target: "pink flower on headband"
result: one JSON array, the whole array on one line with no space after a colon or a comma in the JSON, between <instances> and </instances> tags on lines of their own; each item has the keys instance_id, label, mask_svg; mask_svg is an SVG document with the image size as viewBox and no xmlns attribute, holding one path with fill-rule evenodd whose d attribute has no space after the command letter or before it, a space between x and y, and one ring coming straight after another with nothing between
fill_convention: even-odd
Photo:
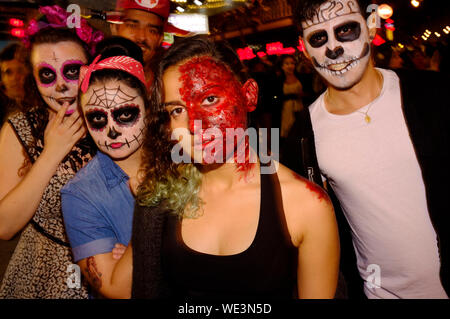
<instances>
[{"instance_id":1,"label":"pink flower on headband","mask_svg":"<svg viewBox=\"0 0 450 319\"><path fill-rule=\"evenodd\" d=\"M29 38L42 29L47 27L58 28L67 27L67 18L72 14L67 12L62 8L57 5L49 6L40 7L39 11L46 17L47 22L43 21L36 21L35 19L31 20L26 30L26 36L24 39L25 46L29 47ZM74 29L77 35L89 48L90 54L94 54L96 44L105 38L101 31L93 31L92 27L87 23L86 19L82 18L80 20L80 27Z\"/></svg>"},{"instance_id":2,"label":"pink flower on headband","mask_svg":"<svg viewBox=\"0 0 450 319\"><path fill-rule=\"evenodd\" d=\"M88 89L89 84L91 75L94 71L105 69L121 70L126 72L132 75L142 82L146 88L147 85L144 72L142 64L138 61L130 57L126 56L114 56L103 60L98 62L101 57L99 54L89 66L82 66L80 70L79 83L82 92L85 93Z\"/></svg>"}]
</instances>

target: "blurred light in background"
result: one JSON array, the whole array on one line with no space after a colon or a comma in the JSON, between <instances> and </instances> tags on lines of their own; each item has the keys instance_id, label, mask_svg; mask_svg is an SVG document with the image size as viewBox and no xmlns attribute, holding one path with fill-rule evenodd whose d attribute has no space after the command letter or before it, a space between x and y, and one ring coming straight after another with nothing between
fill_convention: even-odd
<instances>
[{"instance_id":1,"label":"blurred light in background","mask_svg":"<svg viewBox=\"0 0 450 319\"><path fill-rule=\"evenodd\" d=\"M14 27L23 27L24 25L24 21L20 19L12 18L10 19L9 20L9 24Z\"/></svg>"},{"instance_id":2,"label":"blurred light in background","mask_svg":"<svg viewBox=\"0 0 450 319\"><path fill-rule=\"evenodd\" d=\"M180 29L199 34L208 34L209 32L208 17L203 14L170 14L168 20L169 23Z\"/></svg>"},{"instance_id":3,"label":"blurred light in background","mask_svg":"<svg viewBox=\"0 0 450 319\"><path fill-rule=\"evenodd\" d=\"M378 8L377 13L378 11L378 15L383 19L387 19L389 18L393 15L393 11L392 7L387 4L381 4Z\"/></svg>"},{"instance_id":4,"label":"blurred light in background","mask_svg":"<svg viewBox=\"0 0 450 319\"><path fill-rule=\"evenodd\" d=\"M25 32L24 29L18 28L12 28L10 32L12 36L20 38L23 38L25 36Z\"/></svg>"},{"instance_id":5,"label":"blurred light in background","mask_svg":"<svg viewBox=\"0 0 450 319\"><path fill-rule=\"evenodd\" d=\"M411 2L412 6L414 6L416 8L420 6L420 2L417 0L412 0Z\"/></svg>"}]
</instances>

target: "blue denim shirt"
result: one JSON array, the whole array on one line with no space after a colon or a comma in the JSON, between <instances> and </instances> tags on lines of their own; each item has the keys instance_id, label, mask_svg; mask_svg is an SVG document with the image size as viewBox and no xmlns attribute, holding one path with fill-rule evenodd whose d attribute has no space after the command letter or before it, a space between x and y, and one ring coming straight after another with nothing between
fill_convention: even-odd
<instances>
[{"instance_id":1,"label":"blue denim shirt","mask_svg":"<svg viewBox=\"0 0 450 319\"><path fill-rule=\"evenodd\" d=\"M111 252L117 242L127 246L131 238L132 222L134 207L134 198L128 186L128 176L110 157L98 151L96 156L69 181L61 190L62 210L67 234L71 244L75 262L94 255Z\"/></svg>"}]
</instances>

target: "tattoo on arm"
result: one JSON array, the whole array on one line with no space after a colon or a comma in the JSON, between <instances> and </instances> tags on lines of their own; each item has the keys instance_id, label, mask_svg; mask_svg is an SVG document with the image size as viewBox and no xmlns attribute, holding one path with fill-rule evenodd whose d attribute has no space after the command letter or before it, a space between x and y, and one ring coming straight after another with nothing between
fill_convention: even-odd
<instances>
[{"instance_id":1,"label":"tattoo on arm","mask_svg":"<svg viewBox=\"0 0 450 319\"><path fill-rule=\"evenodd\" d=\"M101 280L102 275L98 270L95 260L95 256L92 256L87 258L85 271L87 275L89 283L91 284L94 289L98 290L101 288L102 284L102 278Z\"/></svg>"}]
</instances>

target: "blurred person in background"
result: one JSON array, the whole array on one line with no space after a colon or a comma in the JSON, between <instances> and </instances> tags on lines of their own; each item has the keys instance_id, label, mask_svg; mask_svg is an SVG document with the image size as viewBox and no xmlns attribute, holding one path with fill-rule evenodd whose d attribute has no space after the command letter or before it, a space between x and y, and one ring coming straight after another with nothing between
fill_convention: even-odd
<instances>
[{"instance_id":1,"label":"blurred person in background","mask_svg":"<svg viewBox=\"0 0 450 319\"><path fill-rule=\"evenodd\" d=\"M111 24L111 30L112 34L124 37L136 43L142 49L144 58L144 68L149 86L152 82L152 60L158 56L163 51L161 46L167 21L170 11L170 4L169 0L140 1L130 0L117 0L116 7L116 11L122 11L121 24Z\"/></svg>"},{"instance_id":2,"label":"blurred person in background","mask_svg":"<svg viewBox=\"0 0 450 319\"><path fill-rule=\"evenodd\" d=\"M302 100L303 94L303 86L296 71L296 61L294 57L290 55L284 55L280 57L279 64L281 71L279 82L281 86L281 99L283 102L281 113L280 137L285 138L288 136L289 132L295 121L295 114L303 109L303 104Z\"/></svg>"},{"instance_id":3,"label":"blurred person in background","mask_svg":"<svg viewBox=\"0 0 450 319\"><path fill-rule=\"evenodd\" d=\"M404 63L403 59L401 56L401 51L393 47L389 44L386 43L377 47L374 47L374 51L373 56L374 62L377 67L388 69L399 69L403 67Z\"/></svg>"},{"instance_id":4,"label":"blurred person in background","mask_svg":"<svg viewBox=\"0 0 450 319\"><path fill-rule=\"evenodd\" d=\"M0 89L0 124L12 113L20 108L23 102L24 96L24 87L25 79L29 71L29 69L26 64L26 52L20 43L12 43L5 47L0 54L0 72L1 76Z\"/></svg>"},{"instance_id":5,"label":"blurred person in background","mask_svg":"<svg viewBox=\"0 0 450 319\"><path fill-rule=\"evenodd\" d=\"M319 75L315 70L311 62L302 54L302 58L297 67L297 73L300 80L303 86L303 93L304 91L303 99L303 103L304 107L306 107L313 103L316 99L326 88L322 80Z\"/></svg>"}]
</instances>

